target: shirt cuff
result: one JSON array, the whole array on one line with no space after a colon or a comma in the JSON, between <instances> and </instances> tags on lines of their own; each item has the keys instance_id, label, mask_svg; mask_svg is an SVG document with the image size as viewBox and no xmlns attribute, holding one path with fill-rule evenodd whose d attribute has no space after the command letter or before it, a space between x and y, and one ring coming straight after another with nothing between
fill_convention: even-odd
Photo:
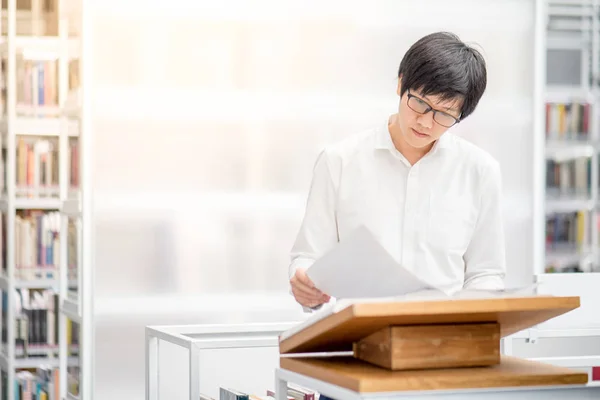
<instances>
[{"instance_id":1,"label":"shirt cuff","mask_svg":"<svg viewBox=\"0 0 600 400\"><path fill-rule=\"evenodd\" d=\"M505 289L504 280L499 276L489 275L475 278L471 280L464 285L464 289L474 290L491 291L500 291Z\"/></svg>"},{"instance_id":2,"label":"shirt cuff","mask_svg":"<svg viewBox=\"0 0 600 400\"><path fill-rule=\"evenodd\" d=\"M289 277L288 277L291 281L291 279L295 274L297 269L300 268L307 270L314 262L314 260L306 258L297 258L292 261L292 262L289 268Z\"/></svg>"}]
</instances>

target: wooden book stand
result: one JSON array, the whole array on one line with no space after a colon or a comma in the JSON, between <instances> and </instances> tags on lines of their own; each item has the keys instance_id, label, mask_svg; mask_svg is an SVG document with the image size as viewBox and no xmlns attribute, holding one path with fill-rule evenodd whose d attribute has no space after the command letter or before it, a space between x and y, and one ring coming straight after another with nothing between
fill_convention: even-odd
<instances>
[{"instance_id":1,"label":"wooden book stand","mask_svg":"<svg viewBox=\"0 0 600 400\"><path fill-rule=\"evenodd\" d=\"M502 357L500 353L500 339L580 307L579 297L532 296L524 297L436 300L400 302L358 302L331 314L280 340L280 364L283 368L360 392L472 388L510 386L584 384L588 381L587 373L512 357ZM305 353L351 351L353 357L312 357Z\"/></svg>"}]
</instances>

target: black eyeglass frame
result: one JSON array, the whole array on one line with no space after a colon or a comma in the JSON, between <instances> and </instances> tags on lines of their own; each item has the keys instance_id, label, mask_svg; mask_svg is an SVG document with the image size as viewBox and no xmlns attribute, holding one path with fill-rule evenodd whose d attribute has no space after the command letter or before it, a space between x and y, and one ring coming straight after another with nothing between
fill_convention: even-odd
<instances>
[{"instance_id":1,"label":"black eyeglass frame","mask_svg":"<svg viewBox=\"0 0 600 400\"><path fill-rule=\"evenodd\" d=\"M424 115L432 111L433 111L434 115L433 120L438 124L444 127L449 128L455 125L461 121L460 116L458 118L451 115L447 113L433 108L428 102L421 98L412 94L408 90L407 95L407 104L410 109L422 115ZM414 98L423 103L428 107L423 113L414 109L409 105L410 98ZM436 120L437 113L439 113L452 118L455 122L449 126L443 124Z\"/></svg>"}]
</instances>

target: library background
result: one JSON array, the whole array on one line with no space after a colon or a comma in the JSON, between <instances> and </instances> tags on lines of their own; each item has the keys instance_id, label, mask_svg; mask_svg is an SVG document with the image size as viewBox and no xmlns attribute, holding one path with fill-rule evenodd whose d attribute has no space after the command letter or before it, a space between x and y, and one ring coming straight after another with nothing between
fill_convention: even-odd
<instances>
[{"instance_id":1,"label":"library background","mask_svg":"<svg viewBox=\"0 0 600 400\"><path fill-rule=\"evenodd\" d=\"M309 317L290 296L287 275L290 249L302 218L314 161L323 146L378 124L397 109L396 71L403 54L414 41L432 31L448 30L481 47L488 66L488 89L474 114L451 130L490 152L501 164L508 272L505 285L517 288L535 283L539 294L581 297L580 308L504 340L503 352L589 372L588 386L600 386L600 187L600 0L454 0L293 1L257 0L2 0L0 27L0 143L1 308L0 399L99 400L186 399L195 394L216 398L243 398L243 393L264 397L277 391L274 369L278 364L277 336ZM291 397L309 399L320 391L289 385ZM148 335L147 326L164 326Z\"/></svg>"}]
</instances>

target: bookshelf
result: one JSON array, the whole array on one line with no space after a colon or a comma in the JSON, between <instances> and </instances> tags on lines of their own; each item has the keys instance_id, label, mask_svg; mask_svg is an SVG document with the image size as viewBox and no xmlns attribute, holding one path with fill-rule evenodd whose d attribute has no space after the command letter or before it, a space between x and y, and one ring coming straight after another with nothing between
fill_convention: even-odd
<instances>
[{"instance_id":1,"label":"bookshelf","mask_svg":"<svg viewBox=\"0 0 600 400\"><path fill-rule=\"evenodd\" d=\"M1 399L14 399L44 391L48 399L82 399L91 397L90 375L81 373L92 342L83 338L83 327L90 324L83 318L85 282L85 263L83 239L86 231L83 218L82 151L86 129L83 117L82 80L82 48L80 4L72 0L8 0L2 2L0 57L2 61L2 90L0 128L2 143L2 172L0 206L2 213L2 268L0 276L0 289L2 293L2 350L0 354L1 381L0 388Z\"/></svg>"},{"instance_id":2,"label":"bookshelf","mask_svg":"<svg viewBox=\"0 0 600 400\"><path fill-rule=\"evenodd\" d=\"M535 134L534 146L544 164L542 173L544 198L543 233L543 262L536 265L535 275L550 273L596 273L600 271L598 232L600 228L598 211L599 203L599 133L598 116L599 94L597 80L599 69L598 59L600 52L598 39L599 15L599 2L594 0L566 1L547 0L538 2L538 31L536 61L536 91Z\"/></svg>"},{"instance_id":3,"label":"bookshelf","mask_svg":"<svg viewBox=\"0 0 600 400\"><path fill-rule=\"evenodd\" d=\"M600 74L600 2L596 0L536 0L535 48L534 57L534 135L533 139L534 157L534 278L538 284L538 294L576 295L581 297L582 307L571 314L542 324L538 328L552 331L597 332L600 324L596 306L599 302L597 291L600 286L600 215L598 211L600 204L599 192L600 182L600 126L599 121L600 91L598 86ZM562 334L559 346L573 349L580 337Z\"/></svg>"}]
</instances>

